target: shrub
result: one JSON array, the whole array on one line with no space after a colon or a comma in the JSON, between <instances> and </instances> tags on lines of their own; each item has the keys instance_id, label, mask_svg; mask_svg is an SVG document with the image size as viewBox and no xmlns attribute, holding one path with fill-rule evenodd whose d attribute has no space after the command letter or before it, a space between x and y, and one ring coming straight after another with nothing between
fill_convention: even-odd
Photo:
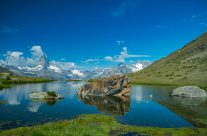
<instances>
[{"instance_id":1,"label":"shrub","mask_svg":"<svg viewBox=\"0 0 207 136\"><path fill-rule=\"evenodd\" d=\"M53 91L48 91L47 93L48 95L53 97L57 97L57 94Z\"/></svg>"}]
</instances>

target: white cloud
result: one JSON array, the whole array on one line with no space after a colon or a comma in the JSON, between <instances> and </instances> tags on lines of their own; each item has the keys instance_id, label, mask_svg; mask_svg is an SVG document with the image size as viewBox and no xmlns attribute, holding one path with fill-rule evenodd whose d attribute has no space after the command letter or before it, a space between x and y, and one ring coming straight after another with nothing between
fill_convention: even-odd
<instances>
[{"instance_id":1,"label":"white cloud","mask_svg":"<svg viewBox=\"0 0 207 136\"><path fill-rule=\"evenodd\" d=\"M26 58L24 57L22 52L14 51L9 51L4 55L5 59L6 60L0 60L0 63L13 66L20 67L35 67L39 65L45 66L44 64L49 62L44 62L49 60L47 60L43 59L43 55L44 56L47 58L46 54L44 53L41 47L42 46L32 46L30 50L31 53L31 57ZM75 63L71 62L67 62L55 61L54 60L48 63L50 63L50 65L45 65L48 66L49 66L50 69L52 69L57 72L61 72L61 70L70 70L75 68L76 67Z\"/></svg>"},{"instance_id":2,"label":"white cloud","mask_svg":"<svg viewBox=\"0 0 207 136\"><path fill-rule=\"evenodd\" d=\"M53 66L55 66L63 70L70 70L75 68L76 67L75 63L71 62L66 62L54 61L54 60L49 63Z\"/></svg>"},{"instance_id":3,"label":"white cloud","mask_svg":"<svg viewBox=\"0 0 207 136\"><path fill-rule=\"evenodd\" d=\"M71 70L71 72L75 75L80 76L84 76L84 74L78 70Z\"/></svg>"},{"instance_id":4,"label":"white cloud","mask_svg":"<svg viewBox=\"0 0 207 136\"><path fill-rule=\"evenodd\" d=\"M102 59L89 59L81 62L86 63L96 62L97 63L103 61L117 62L121 63L125 63L126 59L129 58L141 58L150 57L149 55L145 55L131 54L128 53L127 47L123 47L121 53L120 51L120 55L114 55L113 57L111 56L106 56Z\"/></svg>"},{"instance_id":5,"label":"white cloud","mask_svg":"<svg viewBox=\"0 0 207 136\"><path fill-rule=\"evenodd\" d=\"M127 47L123 47L122 52L121 50L120 55L114 57L115 62L120 62L125 63L126 58L136 58L147 57L151 57L148 55L142 55L128 54L128 52Z\"/></svg>"},{"instance_id":6,"label":"white cloud","mask_svg":"<svg viewBox=\"0 0 207 136\"><path fill-rule=\"evenodd\" d=\"M94 58L96 59L90 59L92 58L82 61L84 63L97 63L101 60Z\"/></svg>"},{"instance_id":7,"label":"white cloud","mask_svg":"<svg viewBox=\"0 0 207 136\"><path fill-rule=\"evenodd\" d=\"M113 61L113 58L111 56L107 56L103 58L107 61Z\"/></svg>"},{"instance_id":8,"label":"white cloud","mask_svg":"<svg viewBox=\"0 0 207 136\"><path fill-rule=\"evenodd\" d=\"M41 46L32 46L31 50L30 48L31 54L32 54L34 58L39 58L43 56L44 54L42 50Z\"/></svg>"},{"instance_id":9,"label":"white cloud","mask_svg":"<svg viewBox=\"0 0 207 136\"><path fill-rule=\"evenodd\" d=\"M10 65L14 65L14 66L18 65L22 66L25 61L25 59L22 55L24 54L21 52L15 51L13 52L9 51L3 56L7 57L5 59L5 64Z\"/></svg>"}]
</instances>

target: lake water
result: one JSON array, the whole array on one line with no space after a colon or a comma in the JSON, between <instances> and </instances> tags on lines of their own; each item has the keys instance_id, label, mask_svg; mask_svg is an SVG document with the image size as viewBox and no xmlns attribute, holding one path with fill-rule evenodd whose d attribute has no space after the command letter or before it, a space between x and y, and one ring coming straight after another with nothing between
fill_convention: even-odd
<instances>
[{"instance_id":1,"label":"lake water","mask_svg":"<svg viewBox=\"0 0 207 136\"><path fill-rule=\"evenodd\" d=\"M84 82L51 82L49 83L27 84L17 85L11 88L2 90L0 92L0 129L6 129L13 128L21 126L29 126L42 123L67 119L71 119L81 114L99 113L103 114L114 115L120 123L134 125L145 126L168 127L193 127L192 125L174 112L170 110L166 107L160 104L160 101L169 102L176 101L171 97L169 95L169 90L170 92L174 87L154 86L142 86L140 85L132 86L131 91L131 98L122 98L112 97L108 98L96 97L81 97L77 96L78 88L84 84ZM54 91L64 96L65 98L54 103L35 101L29 100L28 95L32 92L38 92L40 91Z\"/></svg>"}]
</instances>

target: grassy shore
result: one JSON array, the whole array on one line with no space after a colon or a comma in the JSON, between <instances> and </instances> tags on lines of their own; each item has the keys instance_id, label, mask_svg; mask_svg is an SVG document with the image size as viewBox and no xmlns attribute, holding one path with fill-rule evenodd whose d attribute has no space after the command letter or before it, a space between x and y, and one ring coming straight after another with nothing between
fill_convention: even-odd
<instances>
[{"instance_id":1,"label":"grassy shore","mask_svg":"<svg viewBox=\"0 0 207 136\"><path fill-rule=\"evenodd\" d=\"M12 75L8 75L10 74L5 75L5 73L0 73L0 77L4 76L4 78L0 78L0 89L7 88L11 87L13 84L17 84L32 83L36 83L47 82L54 81L52 80L43 78L35 77L18 76Z\"/></svg>"},{"instance_id":2,"label":"grassy shore","mask_svg":"<svg viewBox=\"0 0 207 136\"><path fill-rule=\"evenodd\" d=\"M149 136L147 135L158 136L190 136L188 135L195 136L206 136L207 132L207 128L167 128L145 127L141 127L125 125L121 124L116 121L114 117L110 116L103 115L97 114L90 114L88 115L82 115L72 120L55 122L53 123L49 123L41 125L29 127L24 127L13 129L2 131L0 131L0 136L66 136L64 135L71 136L109 136L115 136L119 135L126 134L129 132L138 133L136 134L144 135Z\"/></svg>"},{"instance_id":3,"label":"grassy shore","mask_svg":"<svg viewBox=\"0 0 207 136\"><path fill-rule=\"evenodd\" d=\"M205 90L206 92L207 90L207 85L192 84L188 84L178 83L165 83L159 82L153 81L155 82L149 81L137 80L137 81L129 77L131 76L127 75L131 80L131 85L150 85L165 86L173 86L177 87L184 86L192 85L193 86L197 86Z\"/></svg>"}]
</instances>

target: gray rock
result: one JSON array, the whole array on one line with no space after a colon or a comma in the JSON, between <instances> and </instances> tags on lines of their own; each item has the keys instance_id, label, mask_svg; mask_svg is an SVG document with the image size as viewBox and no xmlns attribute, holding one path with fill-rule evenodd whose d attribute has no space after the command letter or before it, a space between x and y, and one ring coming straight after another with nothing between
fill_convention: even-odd
<instances>
[{"instance_id":1,"label":"gray rock","mask_svg":"<svg viewBox=\"0 0 207 136\"><path fill-rule=\"evenodd\" d=\"M129 78L128 78L124 76L123 76L118 75L114 76L106 78L101 78L94 82L90 84L86 84L79 89L81 90L77 93L80 95L85 95L102 96L130 96L130 82Z\"/></svg>"},{"instance_id":2,"label":"gray rock","mask_svg":"<svg viewBox=\"0 0 207 136\"><path fill-rule=\"evenodd\" d=\"M181 86L183 87L179 87L173 90L171 95L173 96L186 97L207 97L207 92L204 90L196 86Z\"/></svg>"},{"instance_id":3,"label":"gray rock","mask_svg":"<svg viewBox=\"0 0 207 136\"><path fill-rule=\"evenodd\" d=\"M53 100L61 99L64 97L58 94L55 96L51 96L47 94L49 93L45 92L35 92L30 94L29 93L29 98L32 99L55 99Z\"/></svg>"}]
</instances>

